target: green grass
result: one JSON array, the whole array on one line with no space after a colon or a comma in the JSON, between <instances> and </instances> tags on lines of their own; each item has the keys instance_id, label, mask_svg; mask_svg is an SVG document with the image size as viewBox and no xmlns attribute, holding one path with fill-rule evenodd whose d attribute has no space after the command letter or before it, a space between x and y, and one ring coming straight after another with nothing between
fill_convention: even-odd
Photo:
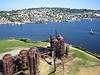
<instances>
[{"instance_id":1,"label":"green grass","mask_svg":"<svg viewBox=\"0 0 100 75\"><path fill-rule=\"evenodd\" d=\"M91 57L84 53L77 50L69 50L69 52L73 52L73 54L71 55L76 56L85 60L93 62L97 62L99 61Z\"/></svg>"},{"instance_id":2,"label":"green grass","mask_svg":"<svg viewBox=\"0 0 100 75\"><path fill-rule=\"evenodd\" d=\"M30 43L25 43L25 42L13 39L10 41L11 40L7 40L3 39L5 40L0 40L0 53L3 53L9 51L17 49L16 48L20 47L21 48L28 48L34 46L38 46L42 47L47 45L48 44L50 43L46 42L42 42L42 41ZM15 49L14 49L14 48L15 48Z\"/></svg>"}]
</instances>

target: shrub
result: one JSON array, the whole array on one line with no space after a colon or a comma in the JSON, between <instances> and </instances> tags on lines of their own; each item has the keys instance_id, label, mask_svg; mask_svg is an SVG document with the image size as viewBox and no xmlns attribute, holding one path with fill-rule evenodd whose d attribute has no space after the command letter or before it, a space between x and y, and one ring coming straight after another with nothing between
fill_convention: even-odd
<instances>
[{"instance_id":1,"label":"shrub","mask_svg":"<svg viewBox=\"0 0 100 75\"><path fill-rule=\"evenodd\" d=\"M44 40L41 42L50 42L50 38L47 39L49 40Z\"/></svg>"},{"instance_id":2,"label":"shrub","mask_svg":"<svg viewBox=\"0 0 100 75\"><path fill-rule=\"evenodd\" d=\"M50 42L50 38L48 38L47 42Z\"/></svg>"},{"instance_id":3,"label":"shrub","mask_svg":"<svg viewBox=\"0 0 100 75\"><path fill-rule=\"evenodd\" d=\"M81 46L78 46L78 49L81 49Z\"/></svg>"},{"instance_id":4,"label":"shrub","mask_svg":"<svg viewBox=\"0 0 100 75\"><path fill-rule=\"evenodd\" d=\"M32 41L28 38L18 38L18 40L23 41L27 43L30 43Z\"/></svg>"}]
</instances>

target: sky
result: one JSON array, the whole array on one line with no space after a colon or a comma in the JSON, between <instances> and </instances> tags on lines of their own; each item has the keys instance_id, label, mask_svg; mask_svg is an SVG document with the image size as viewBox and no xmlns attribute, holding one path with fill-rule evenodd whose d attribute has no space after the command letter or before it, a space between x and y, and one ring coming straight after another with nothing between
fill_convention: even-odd
<instances>
[{"instance_id":1,"label":"sky","mask_svg":"<svg viewBox=\"0 0 100 75\"><path fill-rule=\"evenodd\" d=\"M45 7L59 7L70 8L85 9L89 9L100 10L100 0L0 0L0 11L4 11L15 10L29 8Z\"/></svg>"}]
</instances>

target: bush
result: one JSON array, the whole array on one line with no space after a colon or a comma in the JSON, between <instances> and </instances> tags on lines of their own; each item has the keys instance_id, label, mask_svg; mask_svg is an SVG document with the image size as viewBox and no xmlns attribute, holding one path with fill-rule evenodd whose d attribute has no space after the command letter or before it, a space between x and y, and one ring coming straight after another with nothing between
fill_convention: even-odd
<instances>
[{"instance_id":1,"label":"bush","mask_svg":"<svg viewBox=\"0 0 100 75\"><path fill-rule=\"evenodd\" d=\"M78 49L81 49L81 46L78 46Z\"/></svg>"},{"instance_id":2,"label":"bush","mask_svg":"<svg viewBox=\"0 0 100 75\"><path fill-rule=\"evenodd\" d=\"M44 40L41 42L50 42L50 38L47 39L49 40Z\"/></svg>"},{"instance_id":3,"label":"bush","mask_svg":"<svg viewBox=\"0 0 100 75\"><path fill-rule=\"evenodd\" d=\"M28 38L18 38L18 40L23 41L27 43L30 43L32 41Z\"/></svg>"},{"instance_id":4,"label":"bush","mask_svg":"<svg viewBox=\"0 0 100 75\"><path fill-rule=\"evenodd\" d=\"M11 39L15 39L12 37L8 38Z\"/></svg>"},{"instance_id":5,"label":"bush","mask_svg":"<svg viewBox=\"0 0 100 75\"><path fill-rule=\"evenodd\" d=\"M49 42L50 42L50 38L46 41Z\"/></svg>"}]
</instances>

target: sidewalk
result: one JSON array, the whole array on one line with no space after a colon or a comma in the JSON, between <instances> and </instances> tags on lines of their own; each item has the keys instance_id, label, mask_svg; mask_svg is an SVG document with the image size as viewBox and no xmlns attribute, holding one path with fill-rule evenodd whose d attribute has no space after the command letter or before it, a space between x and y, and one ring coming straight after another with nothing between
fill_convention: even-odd
<instances>
[{"instance_id":1,"label":"sidewalk","mask_svg":"<svg viewBox=\"0 0 100 75\"><path fill-rule=\"evenodd\" d=\"M10 55L15 56L19 54L19 53L22 49L18 50L15 50L3 53L0 54L0 61L4 55L7 54L12 54ZM29 48L25 49L23 50L28 50Z\"/></svg>"}]
</instances>

